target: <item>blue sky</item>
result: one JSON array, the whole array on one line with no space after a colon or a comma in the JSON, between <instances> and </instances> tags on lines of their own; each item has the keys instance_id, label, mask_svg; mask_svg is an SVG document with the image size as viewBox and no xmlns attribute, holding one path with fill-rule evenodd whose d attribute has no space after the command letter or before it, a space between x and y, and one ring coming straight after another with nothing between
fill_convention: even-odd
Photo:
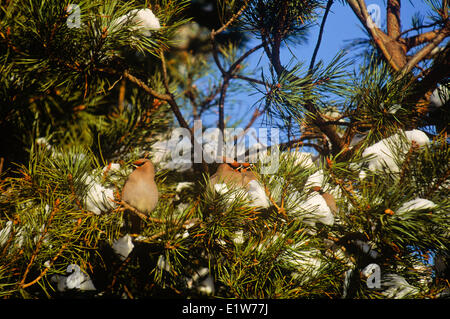
<instances>
[{"instance_id":1,"label":"blue sky","mask_svg":"<svg viewBox=\"0 0 450 319\"><path fill-rule=\"evenodd\" d=\"M342 4L339 1L335 1L326 23L320 48L316 60L316 64L319 60L323 60L326 66L347 44L349 40L365 37L361 24L349 6ZM243 128L251 117L253 110L251 107L260 97L260 95L250 95L247 92L239 94L228 93L225 105L226 116L230 116L234 119L245 115L245 119L239 126ZM309 65L316 43L319 28L322 18L322 13L320 17L311 28L309 33L308 42L300 45L290 45L289 48L284 48L281 53L282 63L287 64L292 58L292 52L299 61L303 61L306 67ZM401 15L402 17L402 29L405 30L411 27L411 18L417 11L426 16L427 12L431 12L425 1L402 1ZM268 62L261 50L253 55L248 61L248 70L252 70L259 62L259 66L267 66ZM366 2L367 6L374 4L380 6L380 20L382 29L384 29L386 18L386 0L370 0ZM354 52L349 51L347 56L350 58L355 58ZM353 71L353 69L358 67L357 63L351 65L349 71ZM257 127L261 125L261 121L258 121L252 126ZM210 117L206 117L205 122L209 122ZM237 85L243 85L241 80ZM260 73L254 75L259 78Z\"/></svg>"},{"instance_id":2,"label":"blue sky","mask_svg":"<svg viewBox=\"0 0 450 319\"><path fill-rule=\"evenodd\" d=\"M349 5L344 5L335 0L327 20L321 46L319 51L318 58L327 61L331 61L335 54L345 46L345 40L350 40L355 38L366 37L361 28L361 24L354 14ZM424 15L430 11L428 5L423 1L410 1L404 0L401 7L402 29L405 30L411 27L411 18L417 11ZM310 36L310 41L299 49L298 53L305 52L305 58L309 60L315 47L319 27L318 25L312 29ZM369 6L375 4L379 6L381 10L380 14L382 30L384 29L386 18L386 0L368 0L365 5ZM321 18L316 22L320 25ZM411 2L415 4L413 6Z\"/></svg>"},{"instance_id":3,"label":"blue sky","mask_svg":"<svg viewBox=\"0 0 450 319\"><path fill-rule=\"evenodd\" d=\"M340 1L334 1L331 11L327 19L320 48L315 62L322 60L326 66L331 62L333 58L347 46L351 40L366 37L360 22L348 5L341 4ZM225 123L227 127L236 126L242 128L246 126L252 116L256 102L261 98L262 94L255 94L255 89L250 87L242 80L233 80L225 100L225 118L231 118L230 122ZM283 48L281 54L282 63L286 65L292 60L293 54L298 61L293 60L293 64L300 62L304 62L304 68L308 67L315 47L324 9L322 9L322 13L310 29L307 42ZM403 0L401 9L402 31L411 28L411 17L418 12L426 17L431 11L426 1L413 1ZM269 63L263 51L259 50L246 60L247 66L246 71L257 70L253 77L260 78L261 68L265 71L266 78L269 74L268 69ZM386 0L366 0L366 6L378 5L380 9L380 17L381 29L385 30L386 18ZM212 113L203 116L203 127L217 127L218 121L217 108L213 107ZM355 55L356 51L349 50L346 57L355 61L347 70L351 72L358 69L358 59ZM254 128L267 127L266 117L262 116L251 126ZM251 137L247 145L252 145L254 141ZM237 87L239 91L233 91L233 85ZM281 143L286 137L280 136ZM260 43L254 40L255 45ZM237 120L242 120L236 125ZM306 151L313 151L311 148ZM425 19L425 23L430 20ZM409 35L414 35L413 31ZM252 41L249 45L251 48Z\"/></svg>"}]
</instances>

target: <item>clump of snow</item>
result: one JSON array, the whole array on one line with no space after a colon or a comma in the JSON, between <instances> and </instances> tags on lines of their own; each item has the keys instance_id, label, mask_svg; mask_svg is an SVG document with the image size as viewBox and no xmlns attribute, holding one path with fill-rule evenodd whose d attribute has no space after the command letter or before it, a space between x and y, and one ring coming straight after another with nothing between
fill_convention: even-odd
<instances>
[{"instance_id":1,"label":"clump of snow","mask_svg":"<svg viewBox=\"0 0 450 319\"><path fill-rule=\"evenodd\" d=\"M386 289L381 293L388 298L401 299L406 297L410 297L418 293L419 293L419 289L409 284L404 277L396 274L387 274L383 276L382 275L381 284L382 289Z\"/></svg>"},{"instance_id":2,"label":"clump of snow","mask_svg":"<svg viewBox=\"0 0 450 319\"><path fill-rule=\"evenodd\" d=\"M254 206L267 208L271 205L270 204L265 191L264 189L258 181L254 180L253 180L248 183L247 188L247 192Z\"/></svg>"},{"instance_id":3,"label":"clump of snow","mask_svg":"<svg viewBox=\"0 0 450 319\"><path fill-rule=\"evenodd\" d=\"M290 247L287 251L280 255L280 260L287 263L296 269L296 270L291 273L292 278L298 280L302 282L312 279L316 277L320 274L320 270L323 266L323 263L320 257L321 255L320 251L313 249L306 249L304 242L300 242Z\"/></svg>"},{"instance_id":4,"label":"clump of snow","mask_svg":"<svg viewBox=\"0 0 450 319\"><path fill-rule=\"evenodd\" d=\"M116 207L117 205L114 201L114 194L115 186L111 183L118 183L124 178L124 174L128 175L132 172L129 168L123 167L118 163L111 163L100 169L93 170L91 174L86 176L84 180L87 187L87 193L85 198L86 208L89 211L99 215L103 212L105 212ZM107 176L106 183L102 182ZM103 184L109 185L107 187Z\"/></svg>"},{"instance_id":5,"label":"clump of snow","mask_svg":"<svg viewBox=\"0 0 450 319\"><path fill-rule=\"evenodd\" d=\"M101 184L97 178L91 177L96 175L95 170L90 177L90 175L86 175L84 181L87 187L87 192L85 200L86 208L89 211L97 215L101 214L103 212L115 207L114 198L114 190L106 187ZM41 145L51 151L51 156L57 158L65 155L57 151L48 143L47 139L41 137L36 140L37 144ZM120 164L116 163L112 163L102 169L103 174L107 173L110 174L114 172L118 172L120 169ZM73 162L85 160L86 155L82 153L70 153ZM117 182L121 177L114 176L114 178Z\"/></svg>"},{"instance_id":6,"label":"clump of snow","mask_svg":"<svg viewBox=\"0 0 450 319\"><path fill-rule=\"evenodd\" d=\"M388 112L388 113L393 114L394 114L401 109L401 105L397 104L393 104L395 105L391 105L390 107L386 108Z\"/></svg>"},{"instance_id":7,"label":"clump of snow","mask_svg":"<svg viewBox=\"0 0 450 319\"><path fill-rule=\"evenodd\" d=\"M294 157L294 165L304 167L302 168L309 169L315 167L314 163L312 159L312 154L307 152L293 151L289 154Z\"/></svg>"},{"instance_id":8,"label":"clump of snow","mask_svg":"<svg viewBox=\"0 0 450 319\"><path fill-rule=\"evenodd\" d=\"M151 9L145 8L147 9L136 9L132 10L126 14L113 21L112 26L121 26L126 23L131 23L136 25L132 27L132 30L139 30L143 36L151 36L151 30L158 30L161 28L159 20L154 14Z\"/></svg>"},{"instance_id":9,"label":"clump of snow","mask_svg":"<svg viewBox=\"0 0 450 319\"><path fill-rule=\"evenodd\" d=\"M178 193L182 191L183 189L188 188L194 185L194 183L192 182L181 182L177 184L176 191Z\"/></svg>"},{"instance_id":10,"label":"clump of snow","mask_svg":"<svg viewBox=\"0 0 450 319\"><path fill-rule=\"evenodd\" d=\"M214 185L214 188L216 192L223 195L224 194L228 192L229 191L227 185L224 183L218 183ZM232 198L233 201L236 198Z\"/></svg>"},{"instance_id":11,"label":"clump of snow","mask_svg":"<svg viewBox=\"0 0 450 319\"><path fill-rule=\"evenodd\" d=\"M47 138L43 137L41 137L36 139L36 144L40 146L44 147L48 150L51 150L52 148L51 144L48 142Z\"/></svg>"},{"instance_id":12,"label":"clump of snow","mask_svg":"<svg viewBox=\"0 0 450 319\"><path fill-rule=\"evenodd\" d=\"M325 178L324 173L322 169L320 169L308 177L306 184L306 188L307 187L311 188L316 186L321 187L322 187Z\"/></svg>"},{"instance_id":13,"label":"clump of snow","mask_svg":"<svg viewBox=\"0 0 450 319\"><path fill-rule=\"evenodd\" d=\"M246 197L246 194L244 189L240 187L236 187L229 189L227 184L225 183L219 183L214 185L214 188L216 192L222 195L226 195L227 202L231 204L232 203L240 196Z\"/></svg>"},{"instance_id":14,"label":"clump of snow","mask_svg":"<svg viewBox=\"0 0 450 319\"><path fill-rule=\"evenodd\" d=\"M111 163L102 168L102 176L105 177L107 176L107 180L113 183L118 183L122 180L124 175L128 175L130 174L132 170L131 170L127 167L122 168L120 164L118 163Z\"/></svg>"},{"instance_id":15,"label":"clump of snow","mask_svg":"<svg viewBox=\"0 0 450 319\"><path fill-rule=\"evenodd\" d=\"M240 187L233 185L230 191L227 184L223 183L214 184L214 188L216 192L223 195L227 193L227 199L229 203L231 203L241 196L250 200L253 206L266 208L270 206L270 204L264 189L258 181L253 180L248 183L247 187Z\"/></svg>"},{"instance_id":16,"label":"clump of snow","mask_svg":"<svg viewBox=\"0 0 450 319\"><path fill-rule=\"evenodd\" d=\"M29 231L22 226L17 227L17 225L15 228L13 221L7 221L5 225L5 227L0 230L0 247L6 244L10 238L12 230L13 232L14 230L14 236L11 244L18 248L21 248L26 238L27 234L31 233L31 231ZM36 243L36 236L34 239Z\"/></svg>"},{"instance_id":17,"label":"clump of snow","mask_svg":"<svg viewBox=\"0 0 450 319\"><path fill-rule=\"evenodd\" d=\"M158 269L168 271L166 272L170 272L171 269L170 262L166 261L165 257L162 255L161 255L158 257L157 264Z\"/></svg>"},{"instance_id":18,"label":"clump of snow","mask_svg":"<svg viewBox=\"0 0 450 319\"><path fill-rule=\"evenodd\" d=\"M191 289L195 288L199 293L208 295L212 295L215 293L215 289L214 280L210 273L208 268L203 267L197 270L193 276L189 278L185 278L187 289Z\"/></svg>"},{"instance_id":19,"label":"clump of snow","mask_svg":"<svg viewBox=\"0 0 450 319\"><path fill-rule=\"evenodd\" d=\"M189 289L192 289L195 282L196 282L201 278L207 276L209 273L209 269L205 267L203 267L196 271L195 274L190 278L186 278L186 284Z\"/></svg>"},{"instance_id":20,"label":"clump of snow","mask_svg":"<svg viewBox=\"0 0 450 319\"><path fill-rule=\"evenodd\" d=\"M414 141L415 142L420 146L424 146L430 143L430 141L427 135L423 132L419 130L415 129L410 131L404 131L405 135L410 143Z\"/></svg>"},{"instance_id":21,"label":"clump of snow","mask_svg":"<svg viewBox=\"0 0 450 319\"><path fill-rule=\"evenodd\" d=\"M429 139L425 133L419 130L413 130L395 134L376 143L366 148L362 154L363 157L368 157L368 169L372 172L380 171L384 168L388 169L392 172L399 172L400 168L396 162L396 156L401 157L406 154L413 141L419 146L423 146L429 144ZM366 174L362 172L359 178L364 178ZM402 143L402 138L406 137L406 143Z\"/></svg>"},{"instance_id":22,"label":"clump of snow","mask_svg":"<svg viewBox=\"0 0 450 319\"><path fill-rule=\"evenodd\" d=\"M186 211L186 208L187 210L190 204L188 203L180 203L177 207L177 211L180 215L181 214Z\"/></svg>"},{"instance_id":23,"label":"clump of snow","mask_svg":"<svg viewBox=\"0 0 450 319\"><path fill-rule=\"evenodd\" d=\"M106 166L101 170L105 173L108 171L109 172L115 171L119 171L121 166L120 165L119 163L111 163L110 165Z\"/></svg>"},{"instance_id":24,"label":"clump of snow","mask_svg":"<svg viewBox=\"0 0 450 319\"><path fill-rule=\"evenodd\" d=\"M100 215L103 211L107 211L117 205L113 202L114 198L114 193L113 189L107 188L102 185L96 181L90 176L87 176L85 181L88 186L88 191L86 197L86 209L94 213L95 214Z\"/></svg>"},{"instance_id":25,"label":"clump of snow","mask_svg":"<svg viewBox=\"0 0 450 319\"><path fill-rule=\"evenodd\" d=\"M381 275L380 289L382 290L381 294L388 298L397 299L401 299L407 297L411 297L419 292L418 288L411 285L407 282L405 278L397 274L389 273ZM375 264L370 264L361 271L362 275L367 278L373 273L375 267L380 267Z\"/></svg>"},{"instance_id":26,"label":"clump of snow","mask_svg":"<svg viewBox=\"0 0 450 319\"><path fill-rule=\"evenodd\" d=\"M8 221L5 226L0 231L0 246L1 246L5 245L9 238L12 230L13 224L13 222L12 221Z\"/></svg>"},{"instance_id":27,"label":"clump of snow","mask_svg":"<svg viewBox=\"0 0 450 319\"><path fill-rule=\"evenodd\" d=\"M215 291L214 281L211 275L208 275L199 285L197 289L199 292L208 295L214 295Z\"/></svg>"},{"instance_id":28,"label":"clump of snow","mask_svg":"<svg viewBox=\"0 0 450 319\"><path fill-rule=\"evenodd\" d=\"M126 259L133 249L134 245L129 234L126 234L126 235L118 239L113 243L112 247L114 251L119 257L122 261Z\"/></svg>"},{"instance_id":29,"label":"clump of snow","mask_svg":"<svg viewBox=\"0 0 450 319\"><path fill-rule=\"evenodd\" d=\"M421 198L417 198L412 200L411 200L403 204L402 205L397 211L398 214L403 214L411 211L424 210L431 210L437 207L437 205L431 201L426 199Z\"/></svg>"},{"instance_id":30,"label":"clump of snow","mask_svg":"<svg viewBox=\"0 0 450 319\"><path fill-rule=\"evenodd\" d=\"M245 241L244 234L243 230L239 230L234 233L233 240L234 244L239 245L243 244Z\"/></svg>"},{"instance_id":31,"label":"clump of snow","mask_svg":"<svg viewBox=\"0 0 450 319\"><path fill-rule=\"evenodd\" d=\"M334 225L334 217L324 198L319 193L315 193L304 202L300 204L301 208L309 212L308 214L302 215L307 219L317 220L317 221L322 223L326 225Z\"/></svg>"},{"instance_id":32,"label":"clump of snow","mask_svg":"<svg viewBox=\"0 0 450 319\"><path fill-rule=\"evenodd\" d=\"M256 249L259 251L257 252L263 252L268 249L273 245L277 244L279 241L284 239L284 234L279 234L277 233L268 237L266 236L258 245Z\"/></svg>"},{"instance_id":33,"label":"clump of snow","mask_svg":"<svg viewBox=\"0 0 450 319\"><path fill-rule=\"evenodd\" d=\"M449 89L448 84L446 85L441 85L433 91L431 96L430 97L430 104L435 107L437 108L441 107L449 101L450 90Z\"/></svg>"},{"instance_id":34,"label":"clump of snow","mask_svg":"<svg viewBox=\"0 0 450 319\"><path fill-rule=\"evenodd\" d=\"M96 289L88 275L81 271L81 269L78 265L74 264L70 264L66 270L67 275L55 275L51 277L51 281L57 284L57 290L61 292L68 290L76 289L81 291L85 291L96 290Z\"/></svg>"},{"instance_id":35,"label":"clump of snow","mask_svg":"<svg viewBox=\"0 0 450 319\"><path fill-rule=\"evenodd\" d=\"M300 193L294 192L289 198L289 200L296 204L292 206L291 212L306 223L314 226L318 222L322 223L326 225L334 225L334 216L331 211L322 195L317 192L312 193L305 201L299 200Z\"/></svg>"}]
</instances>

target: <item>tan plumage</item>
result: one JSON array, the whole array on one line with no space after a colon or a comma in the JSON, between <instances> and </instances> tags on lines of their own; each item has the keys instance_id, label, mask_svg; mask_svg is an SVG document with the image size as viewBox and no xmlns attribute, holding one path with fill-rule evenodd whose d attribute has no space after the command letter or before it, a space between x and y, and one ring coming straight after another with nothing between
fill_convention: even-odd
<instances>
[{"instance_id":1,"label":"tan plumage","mask_svg":"<svg viewBox=\"0 0 450 319\"><path fill-rule=\"evenodd\" d=\"M211 176L209 183L210 190L223 194L224 189L226 191L231 188L237 188L241 194L247 197L254 207L267 208L271 205L267 196L264 187L262 187L258 180L258 176L256 172L251 169L252 164L246 163L231 162L233 163L220 164L215 174ZM228 186L224 188L221 187L216 188L215 185L224 183ZM228 199L232 200L233 196ZM244 192L240 191L244 190Z\"/></svg>"},{"instance_id":2,"label":"tan plumage","mask_svg":"<svg viewBox=\"0 0 450 319\"><path fill-rule=\"evenodd\" d=\"M315 191L319 192L324 199L330 209L333 214L335 214L339 211L338 210L335 199L334 198L331 194L322 190L321 187L316 186L312 188Z\"/></svg>"},{"instance_id":3,"label":"tan plumage","mask_svg":"<svg viewBox=\"0 0 450 319\"><path fill-rule=\"evenodd\" d=\"M335 214L338 212L338 209L334 198L330 193L324 192L320 194L322 195L322 196L325 200L332 213Z\"/></svg>"},{"instance_id":4,"label":"tan plumage","mask_svg":"<svg viewBox=\"0 0 450 319\"><path fill-rule=\"evenodd\" d=\"M210 179L210 187L214 187L215 184L225 183L234 186L240 187L247 186L250 181L256 179L256 177L253 172L248 170L244 170L240 172L235 170L228 163L224 163L219 165L215 174L212 175Z\"/></svg>"},{"instance_id":5,"label":"tan plumage","mask_svg":"<svg viewBox=\"0 0 450 319\"><path fill-rule=\"evenodd\" d=\"M154 179L155 175L154 167L150 160L146 159L140 159L132 163L138 167L130 174L122 190L122 199L137 210L148 215L154 210L157 204L159 196L157 186ZM136 231L139 229L140 219L136 219L137 216L132 215L132 222Z\"/></svg>"}]
</instances>

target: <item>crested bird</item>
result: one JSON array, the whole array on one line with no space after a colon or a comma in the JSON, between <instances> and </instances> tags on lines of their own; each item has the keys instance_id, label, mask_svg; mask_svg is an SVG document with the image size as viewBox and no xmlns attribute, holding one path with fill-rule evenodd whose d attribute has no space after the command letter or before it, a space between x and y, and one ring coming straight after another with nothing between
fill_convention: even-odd
<instances>
[{"instance_id":1,"label":"crested bird","mask_svg":"<svg viewBox=\"0 0 450 319\"><path fill-rule=\"evenodd\" d=\"M249 197L254 206L266 208L270 206L270 204L264 189L259 182L254 172L250 168L251 164L247 163L239 163L235 162L220 164L215 174L212 175L209 182L209 187L213 190L217 190L220 194L223 190L222 184L226 184L229 186L240 188L245 190L245 194ZM220 187L216 189L216 185Z\"/></svg>"},{"instance_id":2,"label":"crested bird","mask_svg":"<svg viewBox=\"0 0 450 319\"><path fill-rule=\"evenodd\" d=\"M151 161L147 159L138 159L132 163L136 168L129 176L122 190L122 199L137 210L147 215L149 215L155 208L157 204L159 196L157 186L154 179L155 175L155 170ZM139 230L140 226L140 218L139 218L133 214L131 218L133 230Z\"/></svg>"},{"instance_id":3,"label":"crested bird","mask_svg":"<svg viewBox=\"0 0 450 319\"><path fill-rule=\"evenodd\" d=\"M215 184L226 183L232 184L236 186L243 186L243 177L240 172L234 170L229 164L225 163L219 165L215 174L213 174L210 178L210 186L213 188Z\"/></svg>"},{"instance_id":4,"label":"crested bird","mask_svg":"<svg viewBox=\"0 0 450 319\"><path fill-rule=\"evenodd\" d=\"M249 182L256 179L255 175L252 171L247 169L250 167L250 163L241 163L233 162L231 163L224 163L219 165L215 174L212 175L210 179L210 185L212 188L216 184L224 183L239 187L243 187L247 186Z\"/></svg>"},{"instance_id":5,"label":"crested bird","mask_svg":"<svg viewBox=\"0 0 450 319\"><path fill-rule=\"evenodd\" d=\"M321 187L317 186L312 187L312 190L318 192L324 199L327 205L330 209L333 214L335 214L339 211L338 210L335 199L334 199L333 195L327 192L324 192Z\"/></svg>"}]
</instances>

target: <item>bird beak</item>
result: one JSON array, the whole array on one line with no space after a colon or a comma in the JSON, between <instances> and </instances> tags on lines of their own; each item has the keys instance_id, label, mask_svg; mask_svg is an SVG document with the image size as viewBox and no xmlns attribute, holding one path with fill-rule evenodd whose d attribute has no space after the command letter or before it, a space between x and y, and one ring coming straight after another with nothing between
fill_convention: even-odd
<instances>
[{"instance_id":1,"label":"bird beak","mask_svg":"<svg viewBox=\"0 0 450 319\"><path fill-rule=\"evenodd\" d=\"M141 159L134 161L132 164L133 167L137 168L141 166L145 163L145 161Z\"/></svg>"}]
</instances>

